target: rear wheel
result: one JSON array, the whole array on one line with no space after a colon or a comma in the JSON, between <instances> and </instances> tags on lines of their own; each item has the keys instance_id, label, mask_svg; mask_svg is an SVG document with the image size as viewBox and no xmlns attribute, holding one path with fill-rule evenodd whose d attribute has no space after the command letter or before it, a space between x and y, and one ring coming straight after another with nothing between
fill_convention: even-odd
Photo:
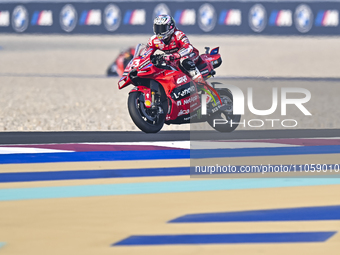
<instances>
[{"instance_id":1,"label":"rear wheel","mask_svg":"<svg viewBox=\"0 0 340 255\"><path fill-rule=\"evenodd\" d=\"M164 124L165 120L165 113L161 104L154 109L148 108L145 107L143 94L140 92L133 92L129 94L128 103L128 108L131 118L137 127L141 130L146 133L155 133L159 132L162 128Z\"/></svg>"},{"instance_id":2,"label":"rear wheel","mask_svg":"<svg viewBox=\"0 0 340 255\"><path fill-rule=\"evenodd\" d=\"M234 115L233 112L233 97L229 90L223 89L222 90L218 90L218 92L220 96L222 102L227 106L225 110L219 110L215 113L213 114L208 117L208 122L211 127L220 132L231 132L235 130L236 129L241 118L241 115ZM231 125L231 120L233 124Z\"/></svg>"}]
</instances>

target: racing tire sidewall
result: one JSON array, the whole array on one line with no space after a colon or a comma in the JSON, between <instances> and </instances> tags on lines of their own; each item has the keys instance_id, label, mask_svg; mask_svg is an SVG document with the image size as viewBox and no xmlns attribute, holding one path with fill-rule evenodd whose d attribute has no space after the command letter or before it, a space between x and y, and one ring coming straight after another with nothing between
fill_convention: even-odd
<instances>
[{"instance_id":1,"label":"racing tire sidewall","mask_svg":"<svg viewBox=\"0 0 340 255\"><path fill-rule=\"evenodd\" d=\"M142 92L132 92L129 94L128 101L128 108L130 116L136 126L142 131L146 133L155 133L159 132L162 128L164 124L165 120L165 114L160 114L160 122L154 125L146 122L142 117L139 111L136 106L136 102L139 97L141 93Z\"/></svg>"}]
</instances>

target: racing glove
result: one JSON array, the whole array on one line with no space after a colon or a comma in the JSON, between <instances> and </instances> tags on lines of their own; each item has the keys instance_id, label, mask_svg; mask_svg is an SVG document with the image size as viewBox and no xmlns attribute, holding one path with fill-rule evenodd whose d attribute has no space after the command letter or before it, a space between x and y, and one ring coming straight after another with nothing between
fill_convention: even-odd
<instances>
[{"instance_id":1,"label":"racing glove","mask_svg":"<svg viewBox=\"0 0 340 255\"><path fill-rule=\"evenodd\" d=\"M172 53L174 54L169 54L164 56L163 59L166 61L171 61L181 58L180 54L178 53Z\"/></svg>"}]
</instances>

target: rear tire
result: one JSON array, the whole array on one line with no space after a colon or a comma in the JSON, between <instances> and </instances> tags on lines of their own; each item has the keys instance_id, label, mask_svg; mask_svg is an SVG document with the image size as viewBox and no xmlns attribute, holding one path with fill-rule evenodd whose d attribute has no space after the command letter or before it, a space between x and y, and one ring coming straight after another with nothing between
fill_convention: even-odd
<instances>
[{"instance_id":1,"label":"rear tire","mask_svg":"<svg viewBox=\"0 0 340 255\"><path fill-rule=\"evenodd\" d=\"M235 130L238 126L238 124L236 124L230 125L230 123L231 119L233 123L239 123L241 118L241 115L233 115L231 112L225 111L220 110L215 113L209 116L207 121L211 127L220 132L231 132ZM228 101L232 104L233 101L233 97L230 91L225 89L224 89L216 91L219 93L219 94L222 101ZM214 126L214 119L224 119L228 120L228 123L224 124L218 124Z\"/></svg>"},{"instance_id":2,"label":"rear tire","mask_svg":"<svg viewBox=\"0 0 340 255\"><path fill-rule=\"evenodd\" d=\"M143 99L143 96L141 92L133 92L129 94L128 101L128 108L130 116L133 121L138 128L142 131L146 133L155 133L159 132L162 128L164 124L165 120L165 113L156 115L153 115L150 111L150 109L145 107L144 102L140 99Z\"/></svg>"}]
</instances>

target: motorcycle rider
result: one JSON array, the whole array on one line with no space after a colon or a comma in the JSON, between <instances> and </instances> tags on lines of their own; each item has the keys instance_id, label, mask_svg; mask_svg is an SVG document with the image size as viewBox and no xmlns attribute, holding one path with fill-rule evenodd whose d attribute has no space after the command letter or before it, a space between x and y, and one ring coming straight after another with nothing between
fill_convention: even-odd
<instances>
[{"instance_id":1,"label":"motorcycle rider","mask_svg":"<svg viewBox=\"0 0 340 255\"><path fill-rule=\"evenodd\" d=\"M176 28L176 25L174 20L171 16L167 15L158 15L154 20L153 26L153 30L155 35L150 38L148 42L148 48L153 49L152 54L158 49L162 51L167 54L163 58L164 60L169 61L179 59L180 64L183 69L187 72L196 83L200 83L205 82L201 74L195 64L199 57L199 51L191 45L187 37L183 32Z\"/></svg>"}]
</instances>

